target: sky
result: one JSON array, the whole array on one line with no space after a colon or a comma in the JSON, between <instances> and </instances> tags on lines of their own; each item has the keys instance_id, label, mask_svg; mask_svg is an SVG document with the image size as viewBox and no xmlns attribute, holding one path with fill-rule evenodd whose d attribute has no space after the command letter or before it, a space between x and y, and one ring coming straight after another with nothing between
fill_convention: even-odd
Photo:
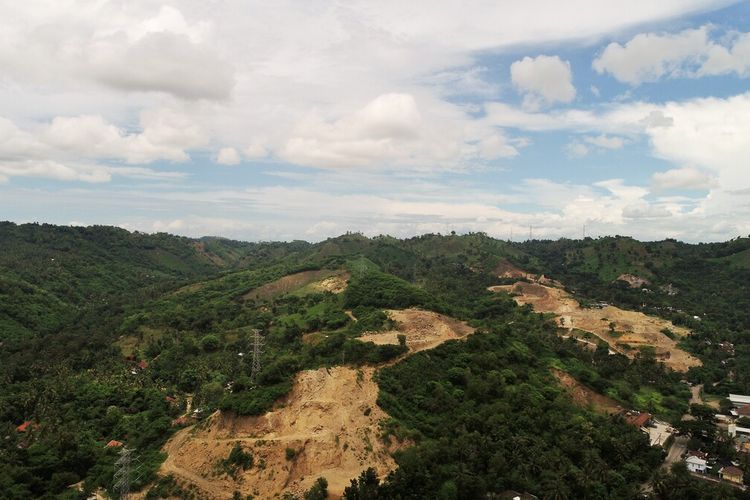
<instances>
[{"instance_id":1,"label":"sky","mask_svg":"<svg viewBox=\"0 0 750 500\"><path fill-rule=\"evenodd\" d=\"M246 240L320 240L349 231L405 237L419 234L480 231L504 239L629 235L644 240L719 241L750 234L750 2L698 0L560 1L373 0L321 1L185 0L174 2L83 0L0 0L0 220L77 225L106 224L133 230L197 236L211 235Z\"/></svg>"}]
</instances>

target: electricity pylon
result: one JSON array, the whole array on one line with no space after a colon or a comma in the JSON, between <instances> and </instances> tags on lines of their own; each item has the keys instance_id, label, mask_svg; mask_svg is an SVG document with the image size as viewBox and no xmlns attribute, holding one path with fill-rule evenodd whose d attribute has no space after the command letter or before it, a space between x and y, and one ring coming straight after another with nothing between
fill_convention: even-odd
<instances>
[{"instance_id":1,"label":"electricity pylon","mask_svg":"<svg viewBox=\"0 0 750 500\"><path fill-rule=\"evenodd\" d=\"M115 469L114 480L115 478L114 488L119 494L120 500L127 500L130 498L129 494L131 487L131 480L134 472L137 472L138 466L137 458L134 458L134 450L124 446L120 451L118 460L115 463Z\"/></svg>"},{"instance_id":2,"label":"electricity pylon","mask_svg":"<svg viewBox=\"0 0 750 500\"><path fill-rule=\"evenodd\" d=\"M264 340L260 333L260 330L254 328L253 332L254 334L252 343L253 351L253 355L251 371L251 379L255 384L262 368L261 363L261 355L263 354Z\"/></svg>"}]
</instances>

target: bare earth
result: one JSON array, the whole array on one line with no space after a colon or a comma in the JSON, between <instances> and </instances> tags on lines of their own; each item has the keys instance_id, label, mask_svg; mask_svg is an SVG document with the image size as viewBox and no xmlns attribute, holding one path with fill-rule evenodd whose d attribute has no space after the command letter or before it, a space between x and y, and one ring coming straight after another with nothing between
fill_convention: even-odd
<instances>
[{"instance_id":1,"label":"bare earth","mask_svg":"<svg viewBox=\"0 0 750 500\"><path fill-rule=\"evenodd\" d=\"M378 387L373 378L376 368L367 366L359 370L347 366L301 372L297 376L292 391L267 414L256 417L238 417L217 412L200 429L194 426L177 432L164 447L168 457L161 467L160 474L173 474L178 481L199 488L201 498L230 499L235 490L261 498L280 497L285 491L298 495L306 490L321 476L327 479L331 496L340 496L350 480L369 467L374 467L381 477L397 467L391 455L397 445L387 446L379 439L380 432L378 424L389 417L377 404ZM432 348L447 340L464 338L475 331L468 325L433 312L411 309L388 312L397 323L397 330L379 334L369 334L361 339L382 343L398 342L396 335L404 333L411 352ZM235 442L240 442L245 450L252 450L256 464L246 471L238 473L237 480L216 472L215 464L228 456ZM297 455L293 460L286 460L286 448L296 449Z\"/></svg>"},{"instance_id":2,"label":"bare earth","mask_svg":"<svg viewBox=\"0 0 750 500\"><path fill-rule=\"evenodd\" d=\"M585 407L589 407L601 413L614 414L620 413L623 409L618 402L608 397L598 393L582 384L566 372L553 368L552 372L574 402L578 405Z\"/></svg>"},{"instance_id":3,"label":"bare earth","mask_svg":"<svg viewBox=\"0 0 750 500\"><path fill-rule=\"evenodd\" d=\"M460 339L472 334L476 330L460 321L434 312L411 308L404 310L390 310L386 311L390 318L396 322L396 329L384 332L369 333L361 336L360 340L364 342L372 342L379 345L390 344L398 344L398 334L406 334L406 342L410 353L433 348L448 340Z\"/></svg>"},{"instance_id":4,"label":"bare earth","mask_svg":"<svg viewBox=\"0 0 750 500\"><path fill-rule=\"evenodd\" d=\"M518 282L513 285L493 286L490 290L517 294L515 298L519 304L531 304L537 312L553 313L557 315L560 326L571 330L575 328L591 333L608 343L611 349L631 357L636 354L638 346L653 346L659 360L674 370L680 372L686 372L690 367L702 365L699 360L678 347L676 342L660 332L666 327L680 337L691 334L689 330L674 325L669 321L634 311L630 311L611 306L600 308L581 308L579 303L563 290L534 283ZM626 349L617 344L626 344L635 349ZM610 330L610 323L614 323L614 335Z\"/></svg>"},{"instance_id":5,"label":"bare earth","mask_svg":"<svg viewBox=\"0 0 750 500\"><path fill-rule=\"evenodd\" d=\"M319 281L321 282L319 291L329 290L337 293L344 290L348 281L348 274L342 271L328 270L317 270L305 271L288 275L252 290L244 295L243 299L247 300L258 299L267 299L279 295L292 292L305 286Z\"/></svg>"}]
</instances>

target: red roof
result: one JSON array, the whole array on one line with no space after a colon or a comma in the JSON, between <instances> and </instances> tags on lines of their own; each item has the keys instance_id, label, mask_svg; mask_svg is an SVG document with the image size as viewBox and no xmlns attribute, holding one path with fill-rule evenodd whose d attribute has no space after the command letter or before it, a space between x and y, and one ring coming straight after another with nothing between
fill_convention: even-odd
<instances>
[{"instance_id":1,"label":"red roof","mask_svg":"<svg viewBox=\"0 0 750 500\"><path fill-rule=\"evenodd\" d=\"M16 428L17 432L27 432L31 428L35 427L32 421L25 421Z\"/></svg>"},{"instance_id":2,"label":"red roof","mask_svg":"<svg viewBox=\"0 0 750 500\"><path fill-rule=\"evenodd\" d=\"M708 454L706 452L698 451L688 451L688 456L694 456L701 459L705 460L708 458Z\"/></svg>"},{"instance_id":3,"label":"red roof","mask_svg":"<svg viewBox=\"0 0 750 500\"><path fill-rule=\"evenodd\" d=\"M651 419L651 415L646 412L638 414L632 414L626 415L625 419L628 424L638 427L643 427Z\"/></svg>"},{"instance_id":4,"label":"red roof","mask_svg":"<svg viewBox=\"0 0 750 500\"><path fill-rule=\"evenodd\" d=\"M138 367L141 369L145 369L148 367L148 363L146 361L142 360L138 363Z\"/></svg>"},{"instance_id":5,"label":"red roof","mask_svg":"<svg viewBox=\"0 0 750 500\"><path fill-rule=\"evenodd\" d=\"M737 408L736 411L739 416L750 416L750 404L748 404Z\"/></svg>"},{"instance_id":6,"label":"red roof","mask_svg":"<svg viewBox=\"0 0 750 500\"><path fill-rule=\"evenodd\" d=\"M124 445L122 442L115 440L110 440L106 445L107 448L118 447L120 447Z\"/></svg>"}]
</instances>

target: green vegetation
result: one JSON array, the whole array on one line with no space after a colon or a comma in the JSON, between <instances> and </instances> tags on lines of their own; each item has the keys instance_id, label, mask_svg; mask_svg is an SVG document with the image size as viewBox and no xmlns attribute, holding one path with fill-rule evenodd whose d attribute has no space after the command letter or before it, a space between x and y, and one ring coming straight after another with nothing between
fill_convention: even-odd
<instances>
[{"instance_id":1,"label":"green vegetation","mask_svg":"<svg viewBox=\"0 0 750 500\"><path fill-rule=\"evenodd\" d=\"M367 471L348 488L346 498L478 498L512 488L551 498L632 498L661 462L661 451L649 448L645 436L620 421L573 405L550 373L550 366L561 368L589 387L630 406L676 421L688 408L688 388L644 350L636 359L584 349L574 339L561 340L552 321L485 289L498 282L494 271L505 260L562 281L584 301L604 301L666 317L697 332L681 342L706 364L687 375L718 393L750 392L750 298L745 291L750 271L744 263L750 240L740 239L721 244L687 245L672 241L641 243L626 238L510 244L479 234L456 236L427 235L406 240L349 234L320 243L244 243L214 238L195 240L162 234L147 235L106 227L78 228L0 223L0 432L0 490L8 499L77 497L67 486L83 480L83 496L100 487L111 490L118 448L105 445L115 439L135 449L142 466L135 488L151 483L149 498L198 496L155 472L164 457L159 451L178 423L184 425L189 397L199 419L217 409L245 414L262 414L289 391L297 371L344 364L357 367L392 360L406 351L404 337L394 346L360 342L361 333L392 328L384 309L418 306L467 321L482 332L462 342L450 342L379 371L380 404L393 418L382 426L382 439L407 439L415 444L397 454L398 469L381 483ZM352 277L343 294L321 293L306 285L286 293L251 294L253 290L290 274L310 270L346 270ZM653 484L663 499L677 491L695 499L727 492L692 482L677 468ZM220 467L234 473L254 465L251 452L235 446ZM251 376L252 341L257 328L265 341L261 372ZM648 278L647 293L613 280L623 272ZM683 430L703 440L709 423L700 418ZM327 485L322 477L304 498L326 498ZM730 459L734 451L715 450Z\"/></svg>"}]
</instances>

